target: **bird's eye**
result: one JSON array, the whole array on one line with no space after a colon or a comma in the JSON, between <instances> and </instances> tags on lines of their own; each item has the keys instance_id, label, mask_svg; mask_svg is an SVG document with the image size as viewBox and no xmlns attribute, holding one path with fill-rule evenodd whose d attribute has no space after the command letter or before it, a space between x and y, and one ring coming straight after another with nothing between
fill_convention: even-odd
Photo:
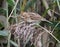
<instances>
[{"instance_id":1,"label":"bird's eye","mask_svg":"<svg viewBox=\"0 0 60 47\"><path fill-rule=\"evenodd\" d=\"M22 15L23 17L25 16L23 15Z\"/></svg>"}]
</instances>

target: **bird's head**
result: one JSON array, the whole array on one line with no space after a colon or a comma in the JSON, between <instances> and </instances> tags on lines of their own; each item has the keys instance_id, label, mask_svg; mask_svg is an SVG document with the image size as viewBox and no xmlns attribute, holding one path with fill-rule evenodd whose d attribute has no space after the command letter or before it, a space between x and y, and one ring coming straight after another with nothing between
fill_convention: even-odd
<instances>
[{"instance_id":1,"label":"bird's head","mask_svg":"<svg viewBox=\"0 0 60 47\"><path fill-rule=\"evenodd\" d=\"M32 18L34 18L34 15L30 12L24 12L21 16L22 19L27 22L32 22L36 20Z\"/></svg>"},{"instance_id":2,"label":"bird's head","mask_svg":"<svg viewBox=\"0 0 60 47\"><path fill-rule=\"evenodd\" d=\"M51 23L51 22L47 20L38 14L37 13L29 12L23 12L21 16L21 17L24 21L31 22L35 22L46 21L50 23Z\"/></svg>"}]
</instances>

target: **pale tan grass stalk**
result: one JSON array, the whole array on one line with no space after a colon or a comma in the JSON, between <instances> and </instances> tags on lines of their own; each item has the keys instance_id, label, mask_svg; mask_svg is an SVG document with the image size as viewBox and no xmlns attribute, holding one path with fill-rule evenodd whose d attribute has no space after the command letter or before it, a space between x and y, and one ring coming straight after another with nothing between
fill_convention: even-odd
<instances>
[{"instance_id":1,"label":"pale tan grass stalk","mask_svg":"<svg viewBox=\"0 0 60 47\"><path fill-rule=\"evenodd\" d=\"M46 31L48 33L59 43L60 43L60 41L51 33L50 32L52 31L49 31L45 28L41 26L40 27Z\"/></svg>"},{"instance_id":2,"label":"pale tan grass stalk","mask_svg":"<svg viewBox=\"0 0 60 47\"><path fill-rule=\"evenodd\" d=\"M53 33L55 29L60 23L60 20L55 26L53 29L51 33Z\"/></svg>"},{"instance_id":3,"label":"pale tan grass stalk","mask_svg":"<svg viewBox=\"0 0 60 47\"><path fill-rule=\"evenodd\" d=\"M8 21L11 16L18 3L20 1L18 0L17 0L14 7L13 8L8 18Z\"/></svg>"}]
</instances>

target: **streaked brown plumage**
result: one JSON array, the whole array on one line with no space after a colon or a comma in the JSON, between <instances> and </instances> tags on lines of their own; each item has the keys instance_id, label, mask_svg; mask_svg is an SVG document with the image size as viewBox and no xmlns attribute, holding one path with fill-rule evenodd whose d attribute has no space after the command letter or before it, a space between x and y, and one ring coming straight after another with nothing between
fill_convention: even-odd
<instances>
[{"instance_id":1,"label":"streaked brown plumage","mask_svg":"<svg viewBox=\"0 0 60 47\"><path fill-rule=\"evenodd\" d=\"M37 13L29 12L23 12L21 18L25 21L32 22L33 21L37 22L42 21L46 21L50 23L51 23L51 22L47 20L38 14Z\"/></svg>"}]
</instances>

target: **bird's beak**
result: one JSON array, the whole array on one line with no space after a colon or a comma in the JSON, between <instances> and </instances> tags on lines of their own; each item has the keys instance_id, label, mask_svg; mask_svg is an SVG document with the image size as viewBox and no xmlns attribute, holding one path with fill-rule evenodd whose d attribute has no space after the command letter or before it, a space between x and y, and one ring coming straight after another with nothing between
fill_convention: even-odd
<instances>
[{"instance_id":1,"label":"bird's beak","mask_svg":"<svg viewBox=\"0 0 60 47\"><path fill-rule=\"evenodd\" d=\"M41 21L45 21L51 24L53 24L53 23L45 19L41 19Z\"/></svg>"},{"instance_id":2,"label":"bird's beak","mask_svg":"<svg viewBox=\"0 0 60 47\"><path fill-rule=\"evenodd\" d=\"M45 21L51 24L53 24L53 23L47 20Z\"/></svg>"}]
</instances>

